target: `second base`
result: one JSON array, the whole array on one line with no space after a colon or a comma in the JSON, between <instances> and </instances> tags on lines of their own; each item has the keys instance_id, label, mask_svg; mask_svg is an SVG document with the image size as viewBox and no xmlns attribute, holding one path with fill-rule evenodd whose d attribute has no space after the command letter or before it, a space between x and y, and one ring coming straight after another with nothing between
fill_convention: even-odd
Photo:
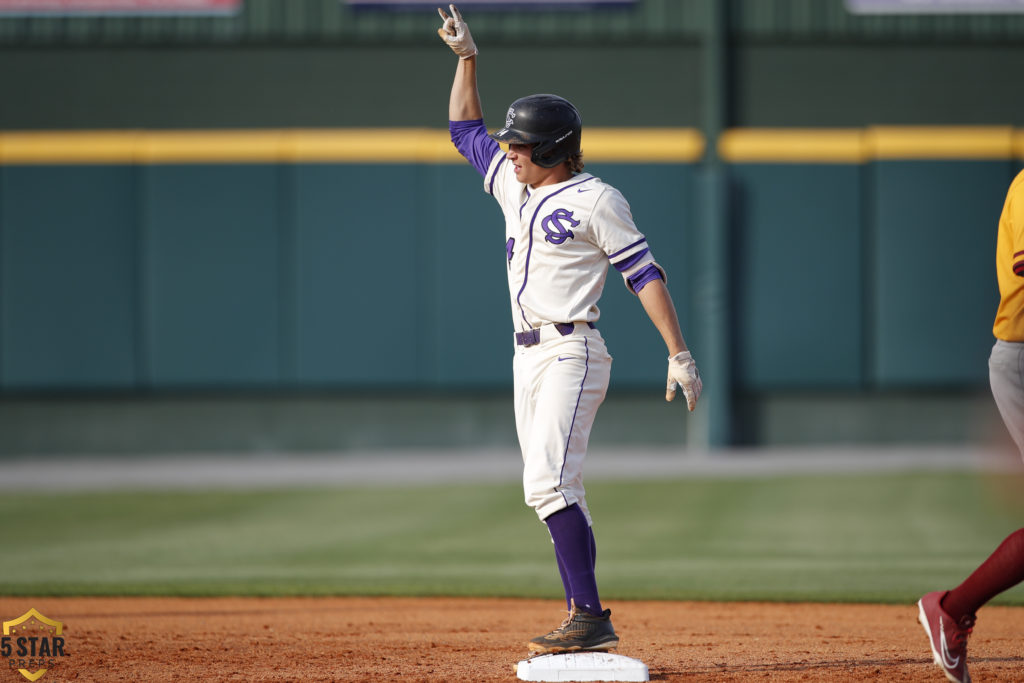
<instances>
[{"instance_id":1,"label":"second base","mask_svg":"<svg viewBox=\"0 0 1024 683\"><path fill-rule=\"evenodd\" d=\"M520 661L517 667L517 678L526 681L649 681L648 668L642 661L625 656L603 652L580 652L559 654L544 655Z\"/></svg>"}]
</instances>

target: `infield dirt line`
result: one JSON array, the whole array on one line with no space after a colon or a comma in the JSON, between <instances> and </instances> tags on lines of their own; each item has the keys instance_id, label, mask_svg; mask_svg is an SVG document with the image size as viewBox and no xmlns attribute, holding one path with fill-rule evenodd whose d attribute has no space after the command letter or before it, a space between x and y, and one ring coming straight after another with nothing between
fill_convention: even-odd
<instances>
[{"instance_id":1,"label":"infield dirt line","mask_svg":"<svg viewBox=\"0 0 1024 683\"><path fill-rule=\"evenodd\" d=\"M32 608L63 625L67 656L54 664L43 680L158 681L515 681L514 664L526 656L525 640L555 626L564 614L564 604L548 600L465 598L120 598L18 598L0 597L0 616L11 621ZM865 605L624 601L611 603L614 624L622 640L618 653L644 660L654 681L941 681L943 675L933 663L913 605ZM1024 607L983 607L970 645L971 671L976 681L1020 681L1024 676ZM0 672L0 682L23 680L14 670Z\"/></svg>"}]
</instances>

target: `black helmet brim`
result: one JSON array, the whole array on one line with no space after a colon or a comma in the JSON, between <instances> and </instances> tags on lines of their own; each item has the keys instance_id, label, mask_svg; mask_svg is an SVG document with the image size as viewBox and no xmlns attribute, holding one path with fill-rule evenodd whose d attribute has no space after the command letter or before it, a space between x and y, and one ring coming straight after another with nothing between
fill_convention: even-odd
<instances>
[{"instance_id":1,"label":"black helmet brim","mask_svg":"<svg viewBox=\"0 0 1024 683\"><path fill-rule=\"evenodd\" d=\"M540 136L512 128L503 128L489 134L489 137L500 143L507 144L534 144L541 140Z\"/></svg>"}]
</instances>

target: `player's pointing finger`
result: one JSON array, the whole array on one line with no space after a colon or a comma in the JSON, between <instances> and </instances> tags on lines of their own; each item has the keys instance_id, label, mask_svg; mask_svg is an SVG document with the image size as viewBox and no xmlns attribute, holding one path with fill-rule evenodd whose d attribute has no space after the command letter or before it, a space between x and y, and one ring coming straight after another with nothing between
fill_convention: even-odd
<instances>
[{"instance_id":1,"label":"player's pointing finger","mask_svg":"<svg viewBox=\"0 0 1024 683\"><path fill-rule=\"evenodd\" d=\"M438 7L437 9L439 14L443 21L442 27L437 30L439 36L444 40L448 36L454 36L456 32L453 26L454 20L446 14L442 8Z\"/></svg>"}]
</instances>

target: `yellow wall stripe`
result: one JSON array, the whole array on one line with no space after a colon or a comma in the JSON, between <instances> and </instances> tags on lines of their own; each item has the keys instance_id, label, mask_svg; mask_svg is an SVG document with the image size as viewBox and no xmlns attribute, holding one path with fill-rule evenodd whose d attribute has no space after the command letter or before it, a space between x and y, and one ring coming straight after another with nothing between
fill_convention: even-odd
<instances>
[{"instance_id":1,"label":"yellow wall stripe","mask_svg":"<svg viewBox=\"0 0 1024 683\"><path fill-rule=\"evenodd\" d=\"M702 158L705 150L704 136L697 129L687 128L584 128L582 147L585 161L622 162L696 162Z\"/></svg>"},{"instance_id":2,"label":"yellow wall stripe","mask_svg":"<svg viewBox=\"0 0 1024 683\"><path fill-rule=\"evenodd\" d=\"M350 129L313 130L263 130L14 132L0 133L0 163L13 164L52 163L243 163L321 161L364 162L461 162L445 132L425 129Z\"/></svg>"},{"instance_id":3,"label":"yellow wall stripe","mask_svg":"<svg viewBox=\"0 0 1024 683\"><path fill-rule=\"evenodd\" d=\"M0 132L0 164L143 163L253 163L296 162L419 163L466 163L455 150L445 129L269 129L261 130ZM584 130L584 155L589 161L690 162L698 160L704 152L703 136L694 129L619 129L596 128Z\"/></svg>"},{"instance_id":4,"label":"yellow wall stripe","mask_svg":"<svg viewBox=\"0 0 1024 683\"><path fill-rule=\"evenodd\" d=\"M1024 157L1024 133L1007 126L975 127L925 127L879 126L860 129L780 129L756 128L727 130L720 138L718 148L720 156L727 161L742 163L861 163L871 160L1005 160Z\"/></svg>"},{"instance_id":5,"label":"yellow wall stripe","mask_svg":"<svg viewBox=\"0 0 1024 683\"><path fill-rule=\"evenodd\" d=\"M718 148L719 154L724 160L732 162L782 162L805 163L862 163L868 159L868 150L864 142L865 134L864 129L776 129L752 128L727 130L720 136Z\"/></svg>"},{"instance_id":6,"label":"yellow wall stripe","mask_svg":"<svg viewBox=\"0 0 1024 683\"><path fill-rule=\"evenodd\" d=\"M56 131L0 131L0 164L310 163L465 163L451 145L446 129L354 129L322 129ZM907 127L883 126L863 128L812 129L804 128L741 128L724 131L718 142L718 152L725 161L735 163L827 163L856 164L876 160L920 160L958 159L997 160L1024 159L1024 130L1005 126L979 127ZM706 141L696 128L589 128L584 130L583 149L587 162L694 163L702 160Z\"/></svg>"},{"instance_id":7,"label":"yellow wall stripe","mask_svg":"<svg viewBox=\"0 0 1024 683\"><path fill-rule=\"evenodd\" d=\"M868 129L866 141L871 150L870 156L877 159L984 159L988 160L1011 159L1013 155L1013 129L1008 127L876 127Z\"/></svg>"}]
</instances>

